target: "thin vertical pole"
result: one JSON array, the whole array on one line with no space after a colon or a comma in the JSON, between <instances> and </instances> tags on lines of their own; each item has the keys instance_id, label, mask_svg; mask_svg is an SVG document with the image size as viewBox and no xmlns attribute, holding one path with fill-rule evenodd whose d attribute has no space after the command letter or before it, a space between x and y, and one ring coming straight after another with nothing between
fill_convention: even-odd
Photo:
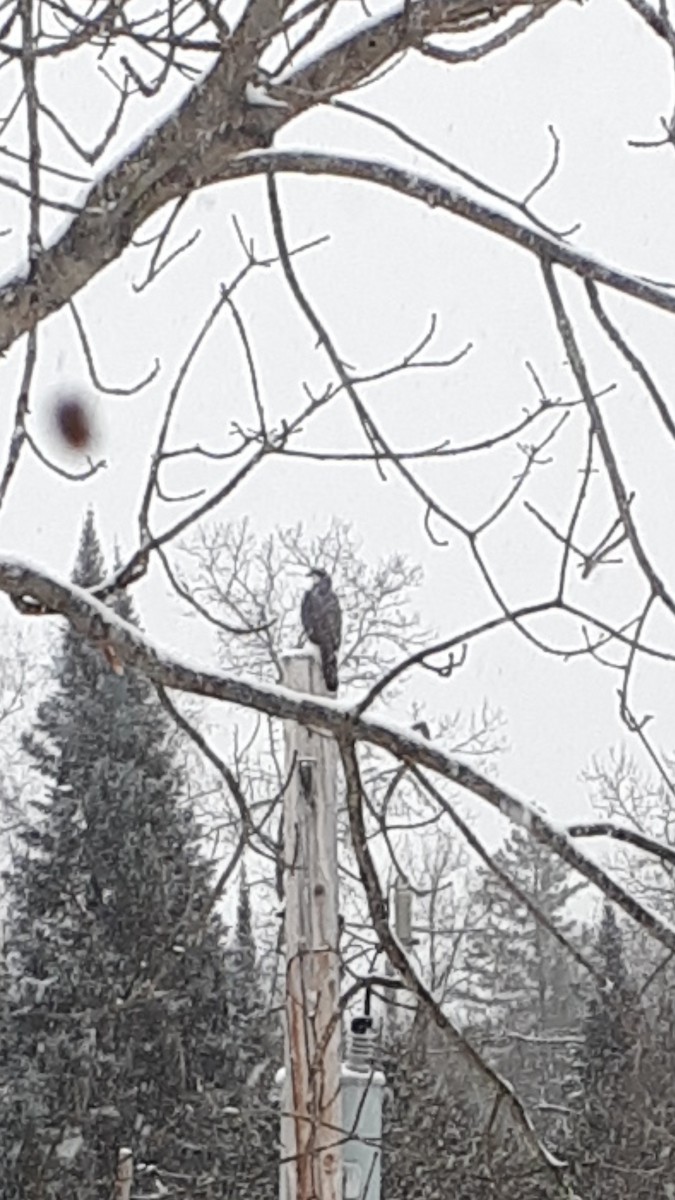
<instances>
[{"instance_id":1,"label":"thin vertical pole","mask_svg":"<svg viewBox=\"0 0 675 1200\"><path fill-rule=\"evenodd\" d=\"M127 1148L120 1148L118 1151L118 1156L114 1195L116 1200L130 1200L133 1180L133 1157L131 1149Z\"/></svg>"},{"instance_id":2,"label":"thin vertical pole","mask_svg":"<svg viewBox=\"0 0 675 1200\"><path fill-rule=\"evenodd\" d=\"M282 1099L282 1200L342 1200L341 1138L342 1102L340 1079L341 1026L339 1008L337 832L337 750L333 739L288 721L284 730L289 781L284 798L284 836L286 1019L284 1089ZM312 653L298 653L284 658L284 685L298 691L326 694L318 662Z\"/></svg>"}]
</instances>

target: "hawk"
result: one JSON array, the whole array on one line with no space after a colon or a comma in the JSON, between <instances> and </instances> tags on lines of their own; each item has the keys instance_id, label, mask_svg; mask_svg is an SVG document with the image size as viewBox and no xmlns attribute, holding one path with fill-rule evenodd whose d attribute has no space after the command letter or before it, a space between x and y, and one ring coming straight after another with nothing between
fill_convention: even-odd
<instances>
[{"instance_id":1,"label":"hawk","mask_svg":"<svg viewBox=\"0 0 675 1200\"><path fill-rule=\"evenodd\" d=\"M301 607L301 617L304 630L309 640L319 648L323 675L327 689L331 692L337 692L338 682L336 653L341 643L341 608L338 598L333 590L331 578L324 569L312 568L309 573L316 581L303 597Z\"/></svg>"}]
</instances>

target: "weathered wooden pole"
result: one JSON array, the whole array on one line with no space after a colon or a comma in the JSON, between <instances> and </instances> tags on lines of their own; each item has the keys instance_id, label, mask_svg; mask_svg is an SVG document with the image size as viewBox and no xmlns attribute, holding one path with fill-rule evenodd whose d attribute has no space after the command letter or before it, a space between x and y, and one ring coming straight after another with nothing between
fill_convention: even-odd
<instances>
[{"instance_id":1,"label":"weathered wooden pole","mask_svg":"<svg viewBox=\"0 0 675 1200\"><path fill-rule=\"evenodd\" d=\"M284 841L286 1013L285 1061L281 1127L282 1153L281 1200L342 1200L342 1159L340 1145L342 1130L340 985L338 943L337 804L337 749L332 739L288 721L285 728L287 770L290 775L284 798ZM313 652L299 652L284 658L284 684L297 691L327 694L320 668Z\"/></svg>"},{"instance_id":2,"label":"weathered wooden pole","mask_svg":"<svg viewBox=\"0 0 675 1200\"><path fill-rule=\"evenodd\" d=\"M115 1200L130 1200L133 1181L133 1157L131 1149L125 1147L118 1150L118 1154L116 1175L114 1193Z\"/></svg>"}]
</instances>

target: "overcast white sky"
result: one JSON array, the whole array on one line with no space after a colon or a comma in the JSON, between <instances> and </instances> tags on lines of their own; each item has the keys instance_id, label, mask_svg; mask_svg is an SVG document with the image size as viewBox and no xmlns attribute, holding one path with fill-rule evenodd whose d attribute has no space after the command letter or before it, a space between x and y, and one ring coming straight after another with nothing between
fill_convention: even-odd
<instances>
[{"instance_id":1,"label":"overcast white sky","mask_svg":"<svg viewBox=\"0 0 675 1200\"><path fill-rule=\"evenodd\" d=\"M451 159L513 195L524 195L549 164L551 123L562 141L562 168L538 202L541 216L560 228L582 222L572 242L630 270L661 280L675 279L675 155L667 150L631 150L626 139L658 138L673 99L667 52L618 0L559 7L516 44L478 64L449 67L413 59L352 99L389 117ZM420 446L444 437L461 442L507 427L537 398L524 364L531 360L551 394L575 395L533 258L465 222L362 185L314 179L284 179L280 186L289 240L294 244L330 232L331 242L297 260L297 271L345 360L367 371L396 360L421 337L433 312L439 316L432 356L449 356L470 341L474 351L453 369L401 375L364 393L394 445ZM72 562L84 508L93 502L108 549L117 538L124 554L134 548L141 472L178 365L224 282L242 265L230 218L235 214L261 251L272 246L262 183L254 181L210 189L190 201L175 228L174 246L200 226L199 242L141 295L131 295L131 282L142 278L149 251L132 249L78 298L102 380L113 386L133 385L160 358L162 369L155 382L136 397L99 396L100 449L110 466L87 484L67 485L26 458L0 522L0 545L63 573ZM414 690L435 711L471 709L486 699L506 713L511 750L499 765L500 779L562 820L587 812L579 771L622 734L616 715L617 677L584 658L565 662L535 653L514 631L504 631L473 646L464 670L445 684L418 675ZM494 611L459 538L443 549L431 546L423 531L423 510L392 472L384 485L370 466L325 466L297 461L269 462L217 514L220 519L250 518L260 533L300 520L320 531L335 513L352 522L369 558L401 550L425 567L422 615L445 636L471 625ZM665 578L675 582L675 563L667 485L672 473L672 446L658 445L659 428L643 395L589 320L580 318L595 388L620 384L611 400L612 426L648 543ZM260 272L239 297L255 346L266 405L272 421L301 407L303 379L318 387L330 379L329 366L295 311L278 272ZM250 423L254 414L242 353L229 317L223 316L186 383L172 441L222 446L232 420ZM490 537L490 550L504 593L514 601L544 599L553 586L552 544L519 505ZM513 446L500 453L425 467L419 474L466 520L488 510L507 490L520 461ZM294 122L278 145L345 149L405 163L430 176L435 169L375 128L325 109ZM45 326L33 408L34 430L50 450L49 405L55 389L87 378L71 317L64 311ZM648 355L666 397L675 382L672 318L611 295L607 305L639 350ZM571 420L555 451L556 464L536 476L528 493L554 521L568 513L582 441L582 425ZM137 592L146 628L163 642L194 651L195 622L177 617L166 586L156 575ZM53 94L70 107L79 135L93 141L106 91L92 93L91 73L51 66ZM632 614L642 592L628 570L609 567L578 588L579 602L618 619ZM636 705L661 714L653 728L668 748L672 672L658 667L639 678ZM315 446L362 447L362 439L344 401L314 422L308 440ZM181 470L169 478L176 488L217 483L222 466ZM13 397L23 352L15 347L0 367L5 397ZM22 256L16 237L0 240L0 275ZM4 191L0 224L20 229L18 200ZM607 509L600 499L587 541L604 532ZM571 279L564 288L578 314L583 310L582 285ZM0 435L10 427L10 400L0 410Z\"/></svg>"}]
</instances>

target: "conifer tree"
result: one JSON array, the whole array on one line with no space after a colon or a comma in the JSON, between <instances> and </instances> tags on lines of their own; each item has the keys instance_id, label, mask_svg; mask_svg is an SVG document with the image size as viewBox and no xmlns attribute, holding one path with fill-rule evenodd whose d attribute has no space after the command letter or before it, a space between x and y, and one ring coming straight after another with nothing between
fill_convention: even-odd
<instances>
[{"instance_id":1,"label":"conifer tree","mask_svg":"<svg viewBox=\"0 0 675 1200\"><path fill-rule=\"evenodd\" d=\"M443 1040L439 1043L427 1017L392 1028L386 1040L382 1062L387 1082L383 1127L382 1196L389 1200L441 1200L447 1196L457 1200L554 1200L550 1180L541 1163L502 1127L490 1119L494 1114L494 1097L486 1109L481 1105L463 1064L452 1056Z\"/></svg>"},{"instance_id":2,"label":"conifer tree","mask_svg":"<svg viewBox=\"0 0 675 1200\"><path fill-rule=\"evenodd\" d=\"M609 1200L615 1197L645 1197L652 1194L653 1180L647 1183L654 1144L645 1121L645 1104L649 1095L640 1085L639 1069L644 1029L637 993L626 966L621 932L613 908L605 902L596 940L597 959L606 983L591 996L583 1029L584 1042L580 1059L580 1076L582 1103L575 1141L584 1193L592 1200Z\"/></svg>"},{"instance_id":3,"label":"conifer tree","mask_svg":"<svg viewBox=\"0 0 675 1200\"><path fill-rule=\"evenodd\" d=\"M197 852L199 830L185 798L186 788L175 754L175 735L148 684L129 670L118 676L101 655L67 629L54 664L55 686L39 707L27 748L45 783L30 835L18 846L9 879L10 908L5 953L8 995L0 1031L0 1199L14 1200L93 1200L110 1195L118 1147L132 1148L140 1192L221 1199L251 1193L238 1175L240 1164L231 1117L239 1102L239 1047L231 1035L228 998L232 993L221 926L209 907L209 871ZM103 576L103 561L91 513L87 514L73 579L81 586L93 586ZM130 603L119 602L120 615L131 620Z\"/></svg>"},{"instance_id":4,"label":"conifer tree","mask_svg":"<svg viewBox=\"0 0 675 1200\"><path fill-rule=\"evenodd\" d=\"M227 991L231 1038L238 1051L233 1069L237 1085L237 1110L231 1117L232 1139L230 1161L232 1172L242 1183L246 1181L246 1196L266 1200L275 1197L278 1189L280 1117L275 1084L276 1071L283 1060L282 1024L270 1011L270 1004L263 986L263 974L253 927L251 896L245 866L242 866L233 943L228 950L228 984Z\"/></svg>"},{"instance_id":5,"label":"conifer tree","mask_svg":"<svg viewBox=\"0 0 675 1200\"><path fill-rule=\"evenodd\" d=\"M237 982L237 993L233 1000L232 1020L238 1018L243 1025L263 1004L263 999L256 944L253 928L251 899L245 864L241 864L234 943L230 950L230 958L234 968L233 977Z\"/></svg>"},{"instance_id":6,"label":"conifer tree","mask_svg":"<svg viewBox=\"0 0 675 1200\"><path fill-rule=\"evenodd\" d=\"M566 1140L572 1114L568 1101L575 1080L577 1047L587 981L574 959L499 876L485 868L479 872L475 884L475 911L484 910L476 931L468 934L465 967L469 982L466 991L476 1035L490 1061L508 1078L523 1099L541 1135L552 1148ZM497 866L509 877L551 923L572 942L579 941L579 925L569 904L584 885L566 866L522 830L514 828L494 857Z\"/></svg>"}]
</instances>

